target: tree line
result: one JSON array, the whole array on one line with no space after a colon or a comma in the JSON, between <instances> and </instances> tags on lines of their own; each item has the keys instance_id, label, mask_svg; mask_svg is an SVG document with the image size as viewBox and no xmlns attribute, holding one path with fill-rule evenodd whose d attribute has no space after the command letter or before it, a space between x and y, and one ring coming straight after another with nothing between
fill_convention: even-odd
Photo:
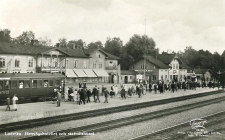
<instances>
[{"instance_id":1,"label":"tree line","mask_svg":"<svg viewBox=\"0 0 225 140\"><path fill-rule=\"evenodd\" d=\"M128 70L130 65L136 61L144 55L150 55L155 56L159 52L159 48L156 48L156 44L154 40L146 35L140 35L134 34L125 45L119 37L107 38L105 44L100 41L93 42L86 44L82 39L66 41L68 40L64 37L58 39L58 45L61 47L72 48L74 47L82 49L93 48L100 48L106 52L112 54L121 58L119 61L122 70ZM216 71L225 71L225 49L221 55L217 52L211 53L210 51L201 49L202 50L196 50L191 47L193 46L188 46L182 51L176 53L181 59L184 63L186 65L193 69L195 68L210 69ZM6 42L22 44L29 43L34 39L38 40L40 45L45 46L53 46L51 39L45 37L36 39L34 32L30 31L25 31L20 35L16 38L12 39L10 35L10 30L6 29L0 31L0 42Z\"/></svg>"}]
</instances>

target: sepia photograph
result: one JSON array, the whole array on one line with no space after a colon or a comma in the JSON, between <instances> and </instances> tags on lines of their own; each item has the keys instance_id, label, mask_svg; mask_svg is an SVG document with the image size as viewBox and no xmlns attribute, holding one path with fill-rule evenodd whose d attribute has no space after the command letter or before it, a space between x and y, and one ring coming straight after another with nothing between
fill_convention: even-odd
<instances>
[{"instance_id":1,"label":"sepia photograph","mask_svg":"<svg viewBox=\"0 0 225 140\"><path fill-rule=\"evenodd\" d=\"M225 0L0 0L0 140L102 140L225 140L225 22Z\"/></svg>"}]
</instances>

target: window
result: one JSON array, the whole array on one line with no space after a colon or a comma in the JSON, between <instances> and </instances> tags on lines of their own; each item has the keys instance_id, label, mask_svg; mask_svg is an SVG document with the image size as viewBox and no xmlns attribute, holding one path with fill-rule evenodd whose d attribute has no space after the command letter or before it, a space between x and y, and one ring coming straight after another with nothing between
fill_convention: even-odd
<instances>
[{"instance_id":1,"label":"window","mask_svg":"<svg viewBox=\"0 0 225 140\"><path fill-rule=\"evenodd\" d=\"M49 80L49 87L53 87L53 80Z\"/></svg>"},{"instance_id":2,"label":"window","mask_svg":"<svg viewBox=\"0 0 225 140\"><path fill-rule=\"evenodd\" d=\"M170 75L170 79L172 79L172 75Z\"/></svg>"},{"instance_id":3,"label":"window","mask_svg":"<svg viewBox=\"0 0 225 140\"><path fill-rule=\"evenodd\" d=\"M37 88L37 80L32 80L32 88Z\"/></svg>"},{"instance_id":4,"label":"window","mask_svg":"<svg viewBox=\"0 0 225 140\"><path fill-rule=\"evenodd\" d=\"M176 64L176 69L178 69L178 64Z\"/></svg>"},{"instance_id":5,"label":"window","mask_svg":"<svg viewBox=\"0 0 225 140\"><path fill-rule=\"evenodd\" d=\"M33 67L33 59L34 58L30 57L28 59L28 67Z\"/></svg>"},{"instance_id":6,"label":"window","mask_svg":"<svg viewBox=\"0 0 225 140\"><path fill-rule=\"evenodd\" d=\"M49 80L44 80L44 87L48 87L49 82L47 81Z\"/></svg>"},{"instance_id":7,"label":"window","mask_svg":"<svg viewBox=\"0 0 225 140\"><path fill-rule=\"evenodd\" d=\"M99 61L99 68L102 68L102 61Z\"/></svg>"},{"instance_id":8,"label":"window","mask_svg":"<svg viewBox=\"0 0 225 140\"><path fill-rule=\"evenodd\" d=\"M175 65L174 63L172 69L175 69Z\"/></svg>"},{"instance_id":9,"label":"window","mask_svg":"<svg viewBox=\"0 0 225 140\"><path fill-rule=\"evenodd\" d=\"M167 75L165 75L165 79L167 79Z\"/></svg>"},{"instance_id":10,"label":"window","mask_svg":"<svg viewBox=\"0 0 225 140\"><path fill-rule=\"evenodd\" d=\"M87 68L86 60L84 60L84 64L83 67L86 68Z\"/></svg>"},{"instance_id":11,"label":"window","mask_svg":"<svg viewBox=\"0 0 225 140\"><path fill-rule=\"evenodd\" d=\"M156 75L153 75L153 78L151 79L156 80Z\"/></svg>"},{"instance_id":12,"label":"window","mask_svg":"<svg viewBox=\"0 0 225 140\"><path fill-rule=\"evenodd\" d=\"M101 55L99 55L99 58L101 58Z\"/></svg>"},{"instance_id":13,"label":"window","mask_svg":"<svg viewBox=\"0 0 225 140\"><path fill-rule=\"evenodd\" d=\"M20 89L24 88L24 80L20 80L19 83L19 87Z\"/></svg>"},{"instance_id":14,"label":"window","mask_svg":"<svg viewBox=\"0 0 225 140\"><path fill-rule=\"evenodd\" d=\"M15 58L15 67L20 67L20 58Z\"/></svg>"},{"instance_id":15,"label":"window","mask_svg":"<svg viewBox=\"0 0 225 140\"><path fill-rule=\"evenodd\" d=\"M163 80L163 75L161 75L161 79Z\"/></svg>"},{"instance_id":16,"label":"window","mask_svg":"<svg viewBox=\"0 0 225 140\"><path fill-rule=\"evenodd\" d=\"M58 59L56 58L52 58L52 66L54 67L58 67Z\"/></svg>"},{"instance_id":17,"label":"window","mask_svg":"<svg viewBox=\"0 0 225 140\"><path fill-rule=\"evenodd\" d=\"M130 79L132 79L132 76L130 76Z\"/></svg>"},{"instance_id":18,"label":"window","mask_svg":"<svg viewBox=\"0 0 225 140\"><path fill-rule=\"evenodd\" d=\"M0 57L0 67L5 67L5 58L4 57Z\"/></svg>"},{"instance_id":19,"label":"window","mask_svg":"<svg viewBox=\"0 0 225 140\"><path fill-rule=\"evenodd\" d=\"M11 81L5 81L5 89L10 89Z\"/></svg>"},{"instance_id":20,"label":"window","mask_svg":"<svg viewBox=\"0 0 225 140\"><path fill-rule=\"evenodd\" d=\"M60 85L60 80L56 80L55 83L55 87L59 87Z\"/></svg>"},{"instance_id":21,"label":"window","mask_svg":"<svg viewBox=\"0 0 225 140\"><path fill-rule=\"evenodd\" d=\"M3 81L0 81L0 90L4 89L3 88Z\"/></svg>"},{"instance_id":22,"label":"window","mask_svg":"<svg viewBox=\"0 0 225 140\"><path fill-rule=\"evenodd\" d=\"M78 60L74 60L74 68L78 68Z\"/></svg>"},{"instance_id":23,"label":"window","mask_svg":"<svg viewBox=\"0 0 225 140\"><path fill-rule=\"evenodd\" d=\"M113 65L113 67L116 67L116 62L114 60Z\"/></svg>"},{"instance_id":24,"label":"window","mask_svg":"<svg viewBox=\"0 0 225 140\"><path fill-rule=\"evenodd\" d=\"M17 81L11 81L12 83L11 87L13 88L11 89L17 89Z\"/></svg>"},{"instance_id":25,"label":"window","mask_svg":"<svg viewBox=\"0 0 225 140\"><path fill-rule=\"evenodd\" d=\"M96 61L93 61L93 68L96 68Z\"/></svg>"},{"instance_id":26,"label":"window","mask_svg":"<svg viewBox=\"0 0 225 140\"><path fill-rule=\"evenodd\" d=\"M42 80L37 80L37 88L41 88L42 86Z\"/></svg>"},{"instance_id":27,"label":"window","mask_svg":"<svg viewBox=\"0 0 225 140\"><path fill-rule=\"evenodd\" d=\"M30 88L30 80L24 80L24 88Z\"/></svg>"}]
</instances>

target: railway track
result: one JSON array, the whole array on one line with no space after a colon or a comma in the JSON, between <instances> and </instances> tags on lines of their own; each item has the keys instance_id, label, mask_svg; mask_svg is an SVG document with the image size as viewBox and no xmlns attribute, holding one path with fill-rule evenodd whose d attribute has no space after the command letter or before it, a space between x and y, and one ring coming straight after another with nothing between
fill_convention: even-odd
<instances>
[{"instance_id":1,"label":"railway track","mask_svg":"<svg viewBox=\"0 0 225 140\"><path fill-rule=\"evenodd\" d=\"M174 114L193 109L205 106L212 104L221 102L225 100L225 97L219 97L221 98L216 98L199 102L193 104L188 104L176 107L170 108L165 109L153 112L140 114L129 117L107 121L101 122L83 126L81 127L72 128L64 130L56 131L58 132L52 132L56 134L55 136L50 135L46 136L46 135L21 138L24 140L28 140L30 139L35 140L44 139L65 139L78 138L83 136L81 135L70 135L68 134L79 133L96 133L101 132L107 130L112 130L112 129L121 127L137 123L147 121L149 120ZM61 134L66 134L64 135L59 135Z\"/></svg>"},{"instance_id":2,"label":"railway track","mask_svg":"<svg viewBox=\"0 0 225 140\"><path fill-rule=\"evenodd\" d=\"M196 139L210 137L210 135L214 133L219 134L222 132L224 133L224 126L223 128L215 129L210 131L204 130L213 126L216 127L218 124L223 123L224 123L225 119L225 111L221 111L223 112L220 112L206 116L195 120L201 120L201 122L205 120L207 122L203 123L199 123L199 125L203 126L203 127L196 129L192 129L190 121L180 124L151 133L150 133L136 137L130 140L147 140L151 139L158 140L164 139L165 140L176 140L180 139L189 140L194 140Z\"/></svg>"},{"instance_id":3,"label":"railway track","mask_svg":"<svg viewBox=\"0 0 225 140\"><path fill-rule=\"evenodd\" d=\"M153 101L146 102L133 104L121 106L113 107L109 108L99 109L98 111L94 110L76 113L69 114L67 115L63 115L45 118L36 119L23 121L5 124L1 124L0 127L0 133L5 132L14 131L24 129L32 128L34 127L47 125L64 122L66 121L77 120L86 118L99 116L114 113L116 113L129 110L134 110L138 109L143 108L170 103L186 100L191 99L207 96L217 94L225 92L223 91L212 91L210 92L206 92L198 94L195 94L166 99Z\"/></svg>"}]
</instances>

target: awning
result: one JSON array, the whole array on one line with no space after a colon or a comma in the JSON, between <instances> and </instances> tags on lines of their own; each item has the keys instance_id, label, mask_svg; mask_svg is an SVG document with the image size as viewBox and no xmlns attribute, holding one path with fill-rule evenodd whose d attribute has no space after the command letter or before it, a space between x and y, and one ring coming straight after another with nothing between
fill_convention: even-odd
<instances>
[{"instance_id":1,"label":"awning","mask_svg":"<svg viewBox=\"0 0 225 140\"><path fill-rule=\"evenodd\" d=\"M108 77L109 76L107 72L103 69L93 69L93 70L98 77Z\"/></svg>"},{"instance_id":2,"label":"awning","mask_svg":"<svg viewBox=\"0 0 225 140\"><path fill-rule=\"evenodd\" d=\"M95 73L94 73L92 69L83 69L83 70L86 74L88 77L97 77Z\"/></svg>"},{"instance_id":3,"label":"awning","mask_svg":"<svg viewBox=\"0 0 225 140\"><path fill-rule=\"evenodd\" d=\"M83 70L84 69L74 69L72 70L76 73L77 77L88 77Z\"/></svg>"},{"instance_id":4,"label":"awning","mask_svg":"<svg viewBox=\"0 0 225 140\"><path fill-rule=\"evenodd\" d=\"M73 70L71 69L66 69L66 76L69 77L77 77Z\"/></svg>"}]
</instances>

